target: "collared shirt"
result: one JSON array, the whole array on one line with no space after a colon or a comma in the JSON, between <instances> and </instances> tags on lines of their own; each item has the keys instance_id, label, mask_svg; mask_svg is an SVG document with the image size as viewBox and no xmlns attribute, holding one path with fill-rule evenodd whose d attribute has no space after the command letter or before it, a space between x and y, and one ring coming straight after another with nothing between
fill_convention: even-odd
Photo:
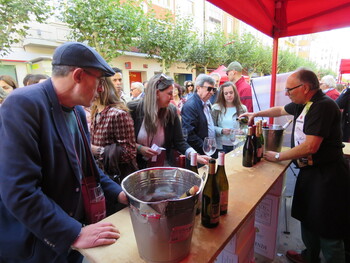
<instances>
[{"instance_id":1,"label":"collared shirt","mask_svg":"<svg viewBox=\"0 0 350 263\"><path fill-rule=\"evenodd\" d=\"M207 120L208 126L208 137L214 137L215 139L215 129L213 120L210 112L211 110L211 105L209 101L208 102L204 102L202 101L203 106L203 110Z\"/></svg>"}]
</instances>

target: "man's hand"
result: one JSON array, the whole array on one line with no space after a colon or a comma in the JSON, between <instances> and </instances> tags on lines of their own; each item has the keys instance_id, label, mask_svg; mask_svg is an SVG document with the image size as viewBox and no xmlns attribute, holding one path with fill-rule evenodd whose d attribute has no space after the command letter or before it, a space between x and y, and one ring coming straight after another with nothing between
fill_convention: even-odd
<instances>
[{"instance_id":1,"label":"man's hand","mask_svg":"<svg viewBox=\"0 0 350 263\"><path fill-rule=\"evenodd\" d=\"M254 122L255 113L251 112L248 112L244 113L237 117L239 118L244 117L248 117L248 125L252 125Z\"/></svg>"},{"instance_id":2,"label":"man's hand","mask_svg":"<svg viewBox=\"0 0 350 263\"><path fill-rule=\"evenodd\" d=\"M198 163L206 165L207 163L208 165L208 163L211 158L210 156L204 155L198 155L197 158Z\"/></svg>"},{"instance_id":3,"label":"man's hand","mask_svg":"<svg viewBox=\"0 0 350 263\"><path fill-rule=\"evenodd\" d=\"M116 241L120 236L120 232L113 224L105 222L99 222L94 224L88 225L82 228L80 234L73 244L72 243L72 248L77 249L81 248L82 249L86 248L90 248L99 246L112 244L116 242Z\"/></svg>"},{"instance_id":4,"label":"man's hand","mask_svg":"<svg viewBox=\"0 0 350 263\"><path fill-rule=\"evenodd\" d=\"M278 152L272 151L266 151L264 155L265 160L272 162L277 162L278 160L277 161L275 157L277 153Z\"/></svg>"}]
</instances>

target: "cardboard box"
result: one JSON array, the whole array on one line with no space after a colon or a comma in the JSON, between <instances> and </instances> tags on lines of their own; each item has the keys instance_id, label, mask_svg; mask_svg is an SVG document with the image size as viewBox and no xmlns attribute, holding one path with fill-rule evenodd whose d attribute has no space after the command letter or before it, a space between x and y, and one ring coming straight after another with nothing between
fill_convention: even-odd
<instances>
[{"instance_id":1,"label":"cardboard box","mask_svg":"<svg viewBox=\"0 0 350 263\"><path fill-rule=\"evenodd\" d=\"M278 222L280 207L280 202L281 198L273 195L267 195L256 208L255 219L255 225L256 231L255 244L254 246L255 252L268 258L272 260L275 258L276 252Z\"/></svg>"},{"instance_id":2,"label":"cardboard box","mask_svg":"<svg viewBox=\"0 0 350 263\"><path fill-rule=\"evenodd\" d=\"M255 253L257 253L263 256L272 260L275 258L277 245L277 238L276 240L277 229L269 227L267 227L264 225L257 223L255 227L256 227L256 234L255 238L254 249Z\"/></svg>"},{"instance_id":3,"label":"cardboard box","mask_svg":"<svg viewBox=\"0 0 350 263\"><path fill-rule=\"evenodd\" d=\"M283 191L284 186L285 188L285 183L286 173L282 173L284 174L280 175L276 182L273 185L269 191L268 194L277 196L281 196Z\"/></svg>"},{"instance_id":4,"label":"cardboard box","mask_svg":"<svg viewBox=\"0 0 350 263\"><path fill-rule=\"evenodd\" d=\"M280 197L272 195L267 194L264 199L260 202L256 208L255 213L255 222L257 222L266 226L271 227L276 227L277 229L278 221L278 217L280 201Z\"/></svg>"},{"instance_id":5,"label":"cardboard box","mask_svg":"<svg viewBox=\"0 0 350 263\"><path fill-rule=\"evenodd\" d=\"M245 237L245 241L241 246L236 252L237 253L230 253L232 252L224 249L219 255L214 262L217 263L247 263L254 262L254 250L255 232L255 228L253 228L251 232L246 236Z\"/></svg>"},{"instance_id":6,"label":"cardboard box","mask_svg":"<svg viewBox=\"0 0 350 263\"><path fill-rule=\"evenodd\" d=\"M255 231L255 226L254 228L255 220L255 213L250 214L247 219L234 236L229 242L224 249L224 250L234 254L244 245L247 239L247 238L251 232Z\"/></svg>"}]
</instances>

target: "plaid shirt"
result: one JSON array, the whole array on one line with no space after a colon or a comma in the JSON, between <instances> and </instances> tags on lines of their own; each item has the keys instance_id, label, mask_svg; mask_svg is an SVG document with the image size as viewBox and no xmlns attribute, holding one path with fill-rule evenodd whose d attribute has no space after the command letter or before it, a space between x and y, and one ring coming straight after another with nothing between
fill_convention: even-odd
<instances>
[{"instance_id":1,"label":"plaid shirt","mask_svg":"<svg viewBox=\"0 0 350 263\"><path fill-rule=\"evenodd\" d=\"M99 146L103 147L114 143L118 143L123 149L120 161L128 163L132 160L136 158L136 144L134 132L134 122L129 113L111 106L107 106L103 111L95 116L94 120L91 124L91 141L93 145Z\"/></svg>"}]
</instances>

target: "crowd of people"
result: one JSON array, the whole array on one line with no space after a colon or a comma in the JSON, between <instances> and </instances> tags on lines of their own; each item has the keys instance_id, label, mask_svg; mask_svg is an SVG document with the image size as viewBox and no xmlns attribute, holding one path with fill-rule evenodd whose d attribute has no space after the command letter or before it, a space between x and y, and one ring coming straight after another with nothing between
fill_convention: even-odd
<instances>
[{"instance_id":1,"label":"crowd of people","mask_svg":"<svg viewBox=\"0 0 350 263\"><path fill-rule=\"evenodd\" d=\"M232 129L238 125L236 118L246 116L250 118L265 116L272 117L290 114L296 118L303 114L305 122L293 122L303 133L293 137L301 141L292 142L292 149L282 153L266 152L265 158L270 161L293 159L300 168L293 205L293 216L302 222L303 241L307 248L303 256L314 263L321 249L332 261L335 252L344 251L343 239L347 238L348 212L343 203L349 201L347 192L349 169L342 156L341 141L350 137L343 132L350 131L349 108L350 91L346 88L339 94L330 75L323 77L319 82L314 72L299 69L288 78L286 92L292 102L288 105L254 113L251 88L242 75L243 67L237 60L229 64L226 70L229 82L220 83L220 74L200 74L195 79L186 81L183 87L166 74L156 74L144 83L136 82L131 84L130 98L124 93L122 70L111 67L92 47L76 42L68 42L57 48L53 56L51 78L44 75L28 75L23 81L24 87L20 89L12 77L0 75L0 157L3 162L0 169L0 262L81 262L82 257L74 248L86 248L115 243L121 234L113 224L98 222L105 216L115 213L127 204L127 198L120 185L125 176L140 169L157 166L177 166L176 156L183 153L189 161L192 152L197 152L199 164L207 164L210 157L204 154L203 145L205 137L214 137L217 141L217 151L230 152L233 148L229 135ZM325 94L332 97L343 110L342 114L334 101L325 98ZM91 195L91 191L100 194L95 201ZM340 126L342 118L343 136ZM92 208L91 202L98 205Z\"/></svg>"}]
</instances>

